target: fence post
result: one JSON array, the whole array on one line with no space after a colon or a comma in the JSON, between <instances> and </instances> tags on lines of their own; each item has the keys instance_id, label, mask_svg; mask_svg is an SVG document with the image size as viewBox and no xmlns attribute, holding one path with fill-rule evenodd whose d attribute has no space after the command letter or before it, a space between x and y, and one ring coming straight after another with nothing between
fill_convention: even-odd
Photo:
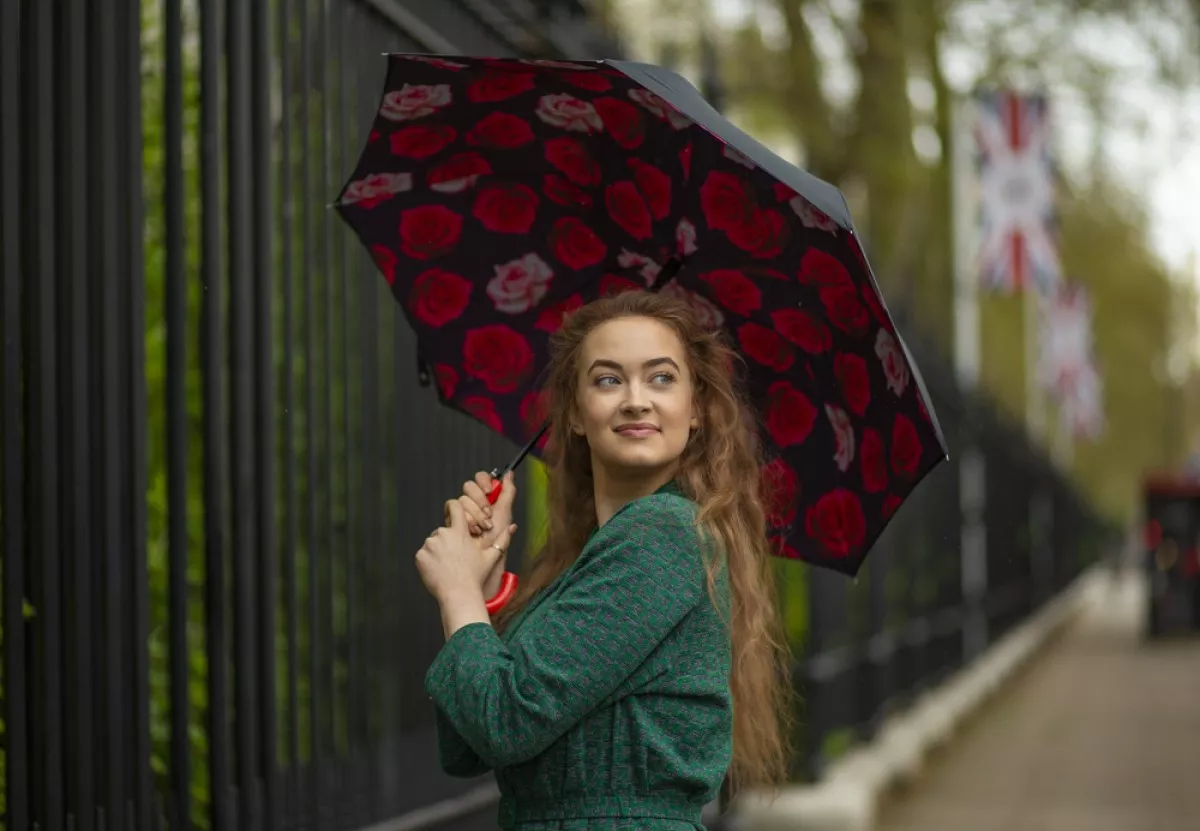
<instances>
[{"instance_id":1,"label":"fence post","mask_svg":"<svg viewBox=\"0 0 1200 831\"><path fill-rule=\"evenodd\" d=\"M985 605L988 589L988 561L986 515L986 457L976 434L973 441L963 450L960 459L959 502L961 521L961 575L964 615L963 638L963 664L968 663L986 648L988 641L988 625Z\"/></svg>"}]
</instances>

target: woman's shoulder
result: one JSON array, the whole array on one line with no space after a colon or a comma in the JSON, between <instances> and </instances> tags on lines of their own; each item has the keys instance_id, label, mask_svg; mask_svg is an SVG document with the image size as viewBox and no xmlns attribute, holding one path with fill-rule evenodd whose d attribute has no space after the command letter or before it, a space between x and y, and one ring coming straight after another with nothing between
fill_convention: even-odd
<instances>
[{"instance_id":1,"label":"woman's shoulder","mask_svg":"<svg viewBox=\"0 0 1200 831\"><path fill-rule=\"evenodd\" d=\"M585 547L581 560L602 562L614 559L631 559L647 567L659 567L674 569L684 565L700 564L701 541L697 521L698 506L686 497L675 493L659 492L641 498L625 506L596 532Z\"/></svg>"},{"instance_id":2,"label":"woman's shoulder","mask_svg":"<svg viewBox=\"0 0 1200 831\"><path fill-rule=\"evenodd\" d=\"M698 505L680 493L661 491L640 498L630 503L617 513L600 530L597 536L607 531L610 536L622 536L634 533L651 536L667 535L689 541L695 540Z\"/></svg>"}]
</instances>

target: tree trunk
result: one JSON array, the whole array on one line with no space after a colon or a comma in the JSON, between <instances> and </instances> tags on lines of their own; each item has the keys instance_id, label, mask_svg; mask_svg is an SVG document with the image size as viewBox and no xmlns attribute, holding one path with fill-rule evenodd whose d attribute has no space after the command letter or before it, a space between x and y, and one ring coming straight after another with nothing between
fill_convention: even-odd
<instances>
[{"instance_id":1,"label":"tree trunk","mask_svg":"<svg viewBox=\"0 0 1200 831\"><path fill-rule=\"evenodd\" d=\"M775 0L789 37L786 61L788 99L786 103L792 129L803 150L804 166L812 174L835 184L842 178L846 168L846 159L843 148L843 137L837 129L833 109L826 99L821 84L821 66L813 46L812 34L801 13L807 0Z\"/></svg>"},{"instance_id":2,"label":"tree trunk","mask_svg":"<svg viewBox=\"0 0 1200 831\"><path fill-rule=\"evenodd\" d=\"M855 108L855 130L849 142L853 167L866 185L868 202L865 218L865 230L871 257L882 280L904 291L910 288L909 280L900 274L902 244L915 229L908 225L917 211L909 211L915 162L912 146L913 123L907 91L907 60L903 21L904 13L901 0L862 0L860 7L860 41L856 57L861 85Z\"/></svg>"}]
</instances>

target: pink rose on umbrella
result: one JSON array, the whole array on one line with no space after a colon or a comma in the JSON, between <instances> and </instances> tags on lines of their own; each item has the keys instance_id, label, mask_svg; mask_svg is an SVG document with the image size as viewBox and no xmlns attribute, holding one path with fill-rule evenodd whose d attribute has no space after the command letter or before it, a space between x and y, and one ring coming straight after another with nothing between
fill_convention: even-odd
<instances>
[{"instance_id":1,"label":"pink rose on umbrella","mask_svg":"<svg viewBox=\"0 0 1200 831\"><path fill-rule=\"evenodd\" d=\"M352 182L346 187L341 200L344 204L356 203L365 208L372 208L396 194L412 190L412 176L408 173L377 173Z\"/></svg>"},{"instance_id":2,"label":"pink rose on umbrella","mask_svg":"<svg viewBox=\"0 0 1200 831\"><path fill-rule=\"evenodd\" d=\"M519 314L527 311L538 304L546 294L553 276L552 268L536 253L529 253L523 257L495 267L495 277L488 283L487 292L498 311L509 314Z\"/></svg>"},{"instance_id":3,"label":"pink rose on umbrella","mask_svg":"<svg viewBox=\"0 0 1200 831\"><path fill-rule=\"evenodd\" d=\"M894 393L898 396L904 392L909 382L909 370L902 351L893 336L885 329L880 329L876 337L875 352L882 364L887 386Z\"/></svg>"},{"instance_id":4,"label":"pink rose on umbrella","mask_svg":"<svg viewBox=\"0 0 1200 831\"><path fill-rule=\"evenodd\" d=\"M379 113L385 118L394 121L403 121L415 119L430 115L451 103L452 99L451 87L447 84L433 85L415 85L405 84L401 89L386 93Z\"/></svg>"},{"instance_id":5,"label":"pink rose on umbrella","mask_svg":"<svg viewBox=\"0 0 1200 831\"><path fill-rule=\"evenodd\" d=\"M544 95L540 100L535 113L541 120L549 125L576 132L588 133L601 132L604 127L603 121L593 105L567 93Z\"/></svg>"},{"instance_id":6,"label":"pink rose on umbrella","mask_svg":"<svg viewBox=\"0 0 1200 831\"><path fill-rule=\"evenodd\" d=\"M827 416L834 430L836 445L834 460L840 470L844 472L848 469L855 456L855 434L848 415L845 411L838 407L826 404L825 408Z\"/></svg>"}]
</instances>

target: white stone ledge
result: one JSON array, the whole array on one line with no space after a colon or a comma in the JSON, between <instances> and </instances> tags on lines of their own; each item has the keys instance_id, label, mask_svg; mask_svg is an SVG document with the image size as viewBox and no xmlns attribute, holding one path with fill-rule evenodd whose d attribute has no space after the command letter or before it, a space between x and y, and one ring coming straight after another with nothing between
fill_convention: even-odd
<instances>
[{"instance_id":1,"label":"white stone ledge","mask_svg":"<svg viewBox=\"0 0 1200 831\"><path fill-rule=\"evenodd\" d=\"M1094 566L1027 620L989 648L982 656L918 699L910 708L887 720L871 742L855 748L831 765L823 779L810 785L788 786L777 794L749 793L738 799L729 822L740 831L872 831L880 801L891 788L917 778L930 751L951 739L958 728L1010 680L1086 603L1096 600L1108 574Z\"/></svg>"}]
</instances>

